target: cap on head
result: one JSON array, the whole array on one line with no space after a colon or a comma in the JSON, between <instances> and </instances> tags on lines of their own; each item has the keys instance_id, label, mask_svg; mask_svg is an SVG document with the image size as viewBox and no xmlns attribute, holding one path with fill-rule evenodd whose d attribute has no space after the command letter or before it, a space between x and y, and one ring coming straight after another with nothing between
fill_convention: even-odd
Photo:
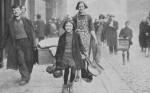
<instances>
[{"instance_id":1,"label":"cap on head","mask_svg":"<svg viewBox=\"0 0 150 93\"><path fill-rule=\"evenodd\" d=\"M105 19L105 17L102 13L100 16L99 14L99 19Z\"/></svg>"}]
</instances>

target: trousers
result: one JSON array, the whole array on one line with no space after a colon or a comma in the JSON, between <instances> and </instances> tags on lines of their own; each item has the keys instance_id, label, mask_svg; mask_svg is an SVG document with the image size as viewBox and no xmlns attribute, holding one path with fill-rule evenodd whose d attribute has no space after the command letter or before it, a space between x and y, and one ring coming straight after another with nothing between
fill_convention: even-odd
<instances>
[{"instance_id":1,"label":"trousers","mask_svg":"<svg viewBox=\"0 0 150 93\"><path fill-rule=\"evenodd\" d=\"M117 52L117 45L113 46L109 46L109 50L112 54L112 52Z\"/></svg>"},{"instance_id":2,"label":"trousers","mask_svg":"<svg viewBox=\"0 0 150 93\"><path fill-rule=\"evenodd\" d=\"M32 72L33 66L33 52L31 42L30 43L29 39L18 39L20 40L16 40L16 49L18 64L19 72L20 72L22 80L26 81L30 80L30 76Z\"/></svg>"}]
</instances>

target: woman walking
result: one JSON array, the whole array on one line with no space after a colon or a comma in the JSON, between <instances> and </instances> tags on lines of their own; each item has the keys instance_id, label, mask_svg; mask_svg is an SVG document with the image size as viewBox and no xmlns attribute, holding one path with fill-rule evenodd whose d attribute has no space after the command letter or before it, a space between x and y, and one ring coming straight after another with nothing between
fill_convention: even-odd
<instances>
[{"instance_id":1,"label":"woman walking","mask_svg":"<svg viewBox=\"0 0 150 93\"><path fill-rule=\"evenodd\" d=\"M59 68L64 69L64 83L62 91L62 93L68 93L69 90L69 93L73 93L73 82L75 77L75 73L76 69L80 69L84 67L84 65L82 61L82 58L81 53L83 54L87 54L85 48L84 48L79 34L73 31L75 30L74 27L73 23L70 21L66 21L63 26L63 28L65 31L65 33L60 36L57 49L56 56L55 54L56 60L56 70L58 66ZM69 68L71 68L70 79L68 82Z\"/></svg>"},{"instance_id":2,"label":"woman walking","mask_svg":"<svg viewBox=\"0 0 150 93\"><path fill-rule=\"evenodd\" d=\"M148 57L149 56L150 48L150 18L148 16L146 19L146 34L145 32L146 38L146 53L145 57Z\"/></svg>"},{"instance_id":3,"label":"woman walking","mask_svg":"<svg viewBox=\"0 0 150 93\"><path fill-rule=\"evenodd\" d=\"M146 27L147 29L146 17L144 20L144 17L139 26L140 33L139 31L139 43L141 48L141 52L145 51L144 52L146 51Z\"/></svg>"},{"instance_id":4,"label":"woman walking","mask_svg":"<svg viewBox=\"0 0 150 93\"><path fill-rule=\"evenodd\" d=\"M75 31L80 34L81 39L83 44L85 48L88 53L88 57L89 56L90 44L91 39L91 35L92 35L95 41L96 46L98 44L97 41L95 33L95 31L91 16L86 13L85 10L85 9L89 8L88 7L85 3L84 1L80 1L77 3L76 10L80 11L73 17L73 22L74 20L76 30ZM79 81L79 71L77 71L77 73L75 81Z\"/></svg>"}]
</instances>

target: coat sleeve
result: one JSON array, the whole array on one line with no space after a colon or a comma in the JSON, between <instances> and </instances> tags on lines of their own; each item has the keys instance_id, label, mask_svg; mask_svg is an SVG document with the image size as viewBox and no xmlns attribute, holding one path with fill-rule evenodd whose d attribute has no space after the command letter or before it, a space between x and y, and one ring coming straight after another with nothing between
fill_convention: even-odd
<instances>
[{"instance_id":1,"label":"coat sleeve","mask_svg":"<svg viewBox=\"0 0 150 93\"><path fill-rule=\"evenodd\" d=\"M93 23L92 18L89 14L88 16L89 28L90 31L95 31L94 24Z\"/></svg>"},{"instance_id":2,"label":"coat sleeve","mask_svg":"<svg viewBox=\"0 0 150 93\"><path fill-rule=\"evenodd\" d=\"M56 62L58 62L58 58L60 53L61 45L61 40L62 42L61 36L58 41L58 44L55 56Z\"/></svg>"},{"instance_id":3,"label":"coat sleeve","mask_svg":"<svg viewBox=\"0 0 150 93\"><path fill-rule=\"evenodd\" d=\"M31 21L28 19L27 20L29 25L31 29L31 33L30 31L31 35L32 39L33 37L33 42L32 40L33 44L33 48L34 47L38 46L36 44L36 37L35 33L34 28Z\"/></svg>"},{"instance_id":4,"label":"coat sleeve","mask_svg":"<svg viewBox=\"0 0 150 93\"><path fill-rule=\"evenodd\" d=\"M142 31L142 21L139 25L139 35Z\"/></svg>"},{"instance_id":5,"label":"coat sleeve","mask_svg":"<svg viewBox=\"0 0 150 93\"><path fill-rule=\"evenodd\" d=\"M123 29L121 29L119 36L119 38L121 38L123 34Z\"/></svg>"},{"instance_id":6,"label":"coat sleeve","mask_svg":"<svg viewBox=\"0 0 150 93\"><path fill-rule=\"evenodd\" d=\"M132 39L133 37L133 35L132 30L131 30L129 38Z\"/></svg>"},{"instance_id":7,"label":"coat sleeve","mask_svg":"<svg viewBox=\"0 0 150 93\"><path fill-rule=\"evenodd\" d=\"M107 25L107 23L104 23L103 26L102 34L104 37L105 39L106 37Z\"/></svg>"},{"instance_id":8,"label":"coat sleeve","mask_svg":"<svg viewBox=\"0 0 150 93\"><path fill-rule=\"evenodd\" d=\"M7 23L6 25L6 29L5 27L6 31L5 29L3 36L2 34L1 43L0 49L1 47L2 51L4 49L6 45L6 41L10 34L9 27L9 23Z\"/></svg>"}]
</instances>

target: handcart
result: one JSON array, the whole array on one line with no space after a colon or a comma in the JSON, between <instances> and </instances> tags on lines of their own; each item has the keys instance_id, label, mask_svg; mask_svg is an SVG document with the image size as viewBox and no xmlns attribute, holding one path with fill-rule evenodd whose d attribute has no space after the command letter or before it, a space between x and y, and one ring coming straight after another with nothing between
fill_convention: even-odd
<instances>
[{"instance_id":1,"label":"handcart","mask_svg":"<svg viewBox=\"0 0 150 93\"><path fill-rule=\"evenodd\" d=\"M129 51L129 39L123 38L122 38L117 41L119 41L118 46L118 51L122 51L123 65L125 65L125 53L123 52L128 51Z\"/></svg>"}]
</instances>

